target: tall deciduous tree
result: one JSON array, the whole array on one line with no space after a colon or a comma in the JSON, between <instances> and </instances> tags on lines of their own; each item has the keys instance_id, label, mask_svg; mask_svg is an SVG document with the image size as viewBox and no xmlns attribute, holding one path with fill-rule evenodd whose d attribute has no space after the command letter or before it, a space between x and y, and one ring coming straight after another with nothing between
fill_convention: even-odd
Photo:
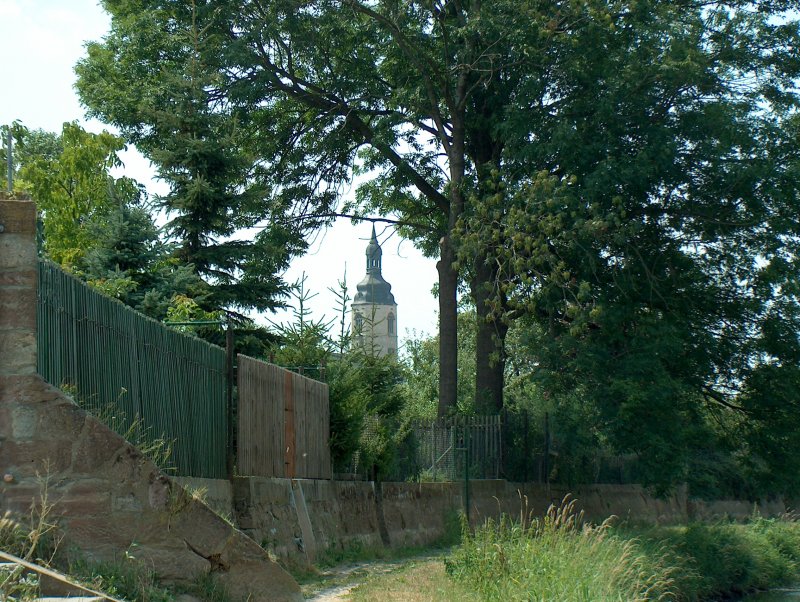
<instances>
[{"instance_id":1,"label":"tall deciduous tree","mask_svg":"<svg viewBox=\"0 0 800 602\"><path fill-rule=\"evenodd\" d=\"M762 469L765 482L797 468L786 459L800 451L796 417L800 397L789 392L798 369L798 243L800 232L796 78L800 75L798 23L769 13L781 3L644 3L608 15L582 28L598 54L575 50L565 65L571 66L528 113L539 125L535 142L517 148L533 168L520 188L475 199L460 250L469 258L490 247L500 271L495 284L509 311L525 314L540 335L532 341L541 377L551 393L572 397L578 390L584 402L598 408L601 429L618 451L638 453L648 477L661 485L684 478L690 439L699 422L715 416L748 442L747 456ZM738 420L722 419L733 412Z\"/></svg>"},{"instance_id":2,"label":"tall deciduous tree","mask_svg":"<svg viewBox=\"0 0 800 602\"><path fill-rule=\"evenodd\" d=\"M495 407L502 405L503 341L509 320L540 309L532 304L509 304L509 297L531 285L529 269L509 261L507 250L518 244L532 257L549 252L549 241L529 250L512 217L538 172L565 184L574 180L602 198L621 196L638 205L653 224L662 221L661 183L681 189L692 181L706 190L695 198L713 199L716 182L729 167L730 153L704 154L707 164L674 163L669 179L655 175L667 154L692 145L719 150L727 146L726 123L738 113L692 110L725 91L739 114L771 113L794 102L788 79L796 72L796 26L780 17L789 2L731 0L724 2L622 0L397 2L384 0L252 0L238 3L202 2L203 32L214 48L203 90L239 115L258 157L272 168L264 173L276 208L297 215L334 213L336 193L355 165L375 177L357 193L357 212L372 208L399 214L403 233L415 239L429 254L439 253L440 353L440 414L449 410L456 401L456 296L460 275L469 280L478 314L476 395ZM115 95L87 76L95 65L104 61L116 83L136 76L141 65L164 65L156 46L142 44L124 24L142 14L141 32L171 32L190 23L189 12L166 0L106 1L114 29L104 44L90 46L79 84L89 104L98 107ZM595 223L591 199L571 210L570 219ZM617 182L636 171L647 193ZM566 264L548 275L569 280ZM456 233L465 234L458 265ZM714 124L709 139L699 131ZM137 103L122 103L135 112Z\"/></svg>"},{"instance_id":3,"label":"tall deciduous tree","mask_svg":"<svg viewBox=\"0 0 800 602\"><path fill-rule=\"evenodd\" d=\"M22 188L32 195L42 216L45 252L55 261L68 268L78 266L86 254L98 244L92 230L105 221L117 207L139 200L140 191L137 184L129 178L113 178L109 170L121 165L118 154L124 147L124 140L105 131L99 134L88 133L75 122L64 123L61 134L29 129L17 123L11 128L15 139L15 159L17 167L15 188Z\"/></svg>"}]
</instances>

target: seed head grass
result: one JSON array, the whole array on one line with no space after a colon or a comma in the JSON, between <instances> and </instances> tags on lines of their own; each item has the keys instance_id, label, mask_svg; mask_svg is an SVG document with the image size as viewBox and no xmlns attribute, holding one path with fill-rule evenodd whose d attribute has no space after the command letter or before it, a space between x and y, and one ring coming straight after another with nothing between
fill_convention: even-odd
<instances>
[{"instance_id":1,"label":"seed head grass","mask_svg":"<svg viewBox=\"0 0 800 602\"><path fill-rule=\"evenodd\" d=\"M523 520L512 520L507 517L488 522L471 534L465 529L464 542L446 562L447 573L455 580L469 583L485 600L532 601L568 600L578 602L618 601L623 602L653 601L673 599L671 569L657 556L641 553L636 540L622 538L613 533L609 521L597 526L584 522L583 514L575 511L575 501L566 498L560 505L551 507L543 518L523 516Z\"/></svg>"}]
</instances>

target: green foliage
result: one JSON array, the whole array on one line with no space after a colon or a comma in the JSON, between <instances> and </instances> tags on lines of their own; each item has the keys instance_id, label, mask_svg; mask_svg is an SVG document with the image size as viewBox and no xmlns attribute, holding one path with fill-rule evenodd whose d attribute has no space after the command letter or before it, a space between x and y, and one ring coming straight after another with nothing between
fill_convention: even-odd
<instances>
[{"instance_id":1,"label":"green foliage","mask_svg":"<svg viewBox=\"0 0 800 602\"><path fill-rule=\"evenodd\" d=\"M358 452L360 465L368 469L370 476L380 477L390 472L397 459L397 450L409 434L400 415L406 401L403 385L404 369L392 358L375 356L355 349L349 352L330 365L328 378L330 395L331 417L331 452L334 469L341 471L349 466L354 454ZM378 475L371 474L374 469Z\"/></svg>"},{"instance_id":2,"label":"green foliage","mask_svg":"<svg viewBox=\"0 0 800 602\"><path fill-rule=\"evenodd\" d=\"M96 247L95 229L102 226L114 208L136 201L140 195L138 185L129 178L112 178L110 170L121 165L117 153L124 148L123 140L105 131L99 134L88 133L74 122L64 124L60 135L40 130L32 131L17 123L12 129L16 145L15 156L18 180L14 187L29 192L36 202L42 217L45 250L53 260L67 268L78 265L88 251Z\"/></svg>"},{"instance_id":3,"label":"green foliage","mask_svg":"<svg viewBox=\"0 0 800 602\"><path fill-rule=\"evenodd\" d=\"M112 18L112 30L102 43L88 44L88 56L78 64L78 92L92 114L116 125L157 167L159 177L170 185L169 194L158 200L171 219L164 229L177 244L173 254L183 265L190 265L208 282L208 295L197 301L207 309L234 308L269 310L280 306L287 289L278 275L287 268L289 256L305 247L303 240L284 227L266 219L270 212L263 200L268 193L257 158L251 154L249 130L240 123L240 113L216 93L222 36L212 28L219 17L217 9L203 2L163 5L157 3L132 1L104 3ZM252 237L237 236L239 230L258 227L260 231ZM127 82L137 81L132 89Z\"/></svg>"},{"instance_id":4,"label":"green foliage","mask_svg":"<svg viewBox=\"0 0 800 602\"><path fill-rule=\"evenodd\" d=\"M407 371L406 389L409 401L403 414L411 419L435 419L438 411L438 394L439 340L438 336L424 338L407 340L404 349L404 356L400 359ZM475 406L475 326L476 316L474 310L466 309L458 315L458 366L457 405L452 409L454 413L470 414L478 412Z\"/></svg>"},{"instance_id":5,"label":"green foliage","mask_svg":"<svg viewBox=\"0 0 800 602\"><path fill-rule=\"evenodd\" d=\"M332 322L323 317L314 319L307 303L317 295L306 288L307 275L303 274L301 278L292 285L290 293L293 298L293 321L285 324L273 324L274 329L279 338L270 351L276 364L294 369L316 367L326 364L332 356L336 345L330 338L329 333Z\"/></svg>"},{"instance_id":6,"label":"green foliage","mask_svg":"<svg viewBox=\"0 0 800 602\"><path fill-rule=\"evenodd\" d=\"M489 522L472 535L466 530L464 542L445 563L451 577L479 592L484 600L563 600L568 601L622 600L715 600L759 589L767 589L795 583L800 573L800 525L792 521L755 518L750 524L693 524L687 527L667 527L642 530L583 524L567 504L558 508L552 507L543 519L523 517L520 522L504 517L499 523Z\"/></svg>"},{"instance_id":7,"label":"green foliage","mask_svg":"<svg viewBox=\"0 0 800 602\"><path fill-rule=\"evenodd\" d=\"M666 562L675 567L673 574L675 587L682 599L695 600L717 599L759 589L769 589L796 583L800 569L800 525L792 520L755 518L746 525L725 523L711 524L696 523L685 527L656 528L643 533L620 531L624 537L637 536L643 549L650 554L664 554Z\"/></svg>"},{"instance_id":8,"label":"green foliage","mask_svg":"<svg viewBox=\"0 0 800 602\"><path fill-rule=\"evenodd\" d=\"M561 600L575 602L589 602L597 600L615 600L638 601L671 599L671 579L669 567L658 557L651 557L641 551L633 541L618 537L606 524L596 527L582 523L582 518L573 512L573 504L564 503L560 508L551 507L545 517L516 522L507 517L496 523L490 521L471 535L466 529L464 542L446 562L448 573L457 581L465 581L486 600L528 601Z\"/></svg>"},{"instance_id":9,"label":"green foliage","mask_svg":"<svg viewBox=\"0 0 800 602\"><path fill-rule=\"evenodd\" d=\"M799 399L792 383L798 362L797 234L797 78L800 68L790 49L799 39L796 15L782 13L780 4L727 2L708 7L636 2L619 12L609 5L571 2L569 9L585 15L553 30L552 79L529 79L519 88L526 107L513 107L504 116L508 144L503 161L490 164L485 185L474 189L459 238L462 266L470 267L475 257L487 252L497 270L490 306L498 320L524 319L537 385L560 403L589 405L599 431L616 453L638 455L645 481L663 490L684 479L697 440L711 430L707 422L712 413L738 413L743 420L723 420L738 429L741 469L759 477L761 491L796 488L796 422ZM517 165L516 180L505 176Z\"/></svg>"},{"instance_id":10,"label":"green foliage","mask_svg":"<svg viewBox=\"0 0 800 602\"><path fill-rule=\"evenodd\" d=\"M91 234L96 243L74 271L92 287L158 320L164 320L170 312L180 312L178 306L182 303L204 301L208 295L208 286L196 273L193 266L183 264L173 257L173 247L161 241L158 230L145 206L126 204L113 209L103 224L94 226L91 230Z\"/></svg>"}]
</instances>

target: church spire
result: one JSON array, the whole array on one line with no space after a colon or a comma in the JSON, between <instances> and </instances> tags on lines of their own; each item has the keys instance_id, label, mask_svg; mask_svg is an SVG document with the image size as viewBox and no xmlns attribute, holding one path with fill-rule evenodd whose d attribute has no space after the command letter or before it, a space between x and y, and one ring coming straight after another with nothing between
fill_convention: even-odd
<instances>
[{"instance_id":1,"label":"church spire","mask_svg":"<svg viewBox=\"0 0 800 602\"><path fill-rule=\"evenodd\" d=\"M381 274L382 252L376 236L375 227L373 223L371 238L366 248L367 270L367 274Z\"/></svg>"},{"instance_id":2,"label":"church spire","mask_svg":"<svg viewBox=\"0 0 800 602\"><path fill-rule=\"evenodd\" d=\"M381 273L382 251L377 239L375 228L373 223L371 237L366 249L366 274L364 278L357 286L357 292L354 299L354 303L364 303L382 305L394 305L395 301L391 291L391 285L385 281Z\"/></svg>"},{"instance_id":3,"label":"church spire","mask_svg":"<svg viewBox=\"0 0 800 602\"><path fill-rule=\"evenodd\" d=\"M391 286L383 277L381 270L382 251L373 224L371 235L366 251L367 266L365 277L357 286L357 291L354 297L352 307L353 316L352 329L355 344L363 346L372 354L396 357L398 345L397 324L397 305L391 290Z\"/></svg>"}]
</instances>

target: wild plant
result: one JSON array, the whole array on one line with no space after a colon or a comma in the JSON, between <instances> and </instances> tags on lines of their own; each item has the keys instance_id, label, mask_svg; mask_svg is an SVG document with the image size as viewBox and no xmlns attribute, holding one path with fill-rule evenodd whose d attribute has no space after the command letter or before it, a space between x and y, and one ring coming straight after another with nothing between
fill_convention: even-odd
<instances>
[{"instance_id":1,"label":"wild plant","mask_svg":"<svg viewBox=\"0 0 800 602\"><path fill-rule=\"evenodd\" d=\"M576 501L566 496L560 504L550 506L543 517L535 517L523 509L517 521L506 515L498 521L489 520L472 534L465 530L462 544L446 562L447 573L459 580L466 580L487 600L519 601L562 600L574 602L617 601L633 602L671 599L673 582L668 568L661 558L641 553L635 540L623 540L610 531L611 519L597 526L586 522L583 513L576 510Z\"/></svg>"}]
</instances>

